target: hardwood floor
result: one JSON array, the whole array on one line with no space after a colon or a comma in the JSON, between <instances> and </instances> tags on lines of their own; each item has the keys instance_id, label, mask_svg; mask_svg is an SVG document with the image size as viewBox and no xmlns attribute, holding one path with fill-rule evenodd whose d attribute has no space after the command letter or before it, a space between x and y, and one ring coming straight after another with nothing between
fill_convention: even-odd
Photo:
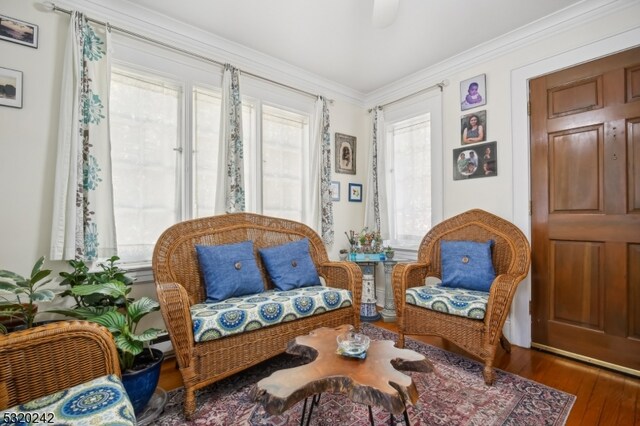
<instances>
[{"instance_id":1,"label":"hardwood floor","mask_svg":"<svg viewBox=\"0 0 640 426\"><path fill-rule=\"evenodd\" d=\"M608 425L640 425L640 378L619 373L534 349L527 349L512 345L512 353L506 353L500 346L495 365L498 368L575 395L577 398L567 421L567 426ZM171 390L182 386L182 380L177 368L175 358L169 358L163 363L159 386L166 390ZM413 336L420 340L438 347L467 356L463 351L439 338L427 336ZM396 324L379 321L372 324L397 332Z\"/></svg>"}]
</instances>

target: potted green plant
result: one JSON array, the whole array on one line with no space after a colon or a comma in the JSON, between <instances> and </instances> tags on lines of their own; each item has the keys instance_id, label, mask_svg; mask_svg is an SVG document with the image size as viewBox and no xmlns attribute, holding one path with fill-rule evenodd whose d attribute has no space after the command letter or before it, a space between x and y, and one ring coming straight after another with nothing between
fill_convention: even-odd
<instances>
[{"instance_id":1,"label":"potted green plant","mask_svg":"<svg viewBox=\"0 0 640 426\"><path fill-rule=\"evenodd\" d=\"M389 260L393 259L394 255L394 249L390 246L386 246L384 249L385 256L387 260Z\"/></svg>"},{"instance_id":2,"label":"potted green plant","mask_svg":"<svg viewBox=\"0 0 640 426\"><path fill-rule=\"evenodd\" d=\"M113 335L118 351L124 386L138 415L146 405L157 387L161 363L164 357L163 352L149 347L149 343L158 337L161 330L154 328L149 328L139 331L138 326L141 320L150 313L159 310L159 303L145 296L135 300L129 296L133 280L126 276L126 272L117 266L118 257L114 256L100 266L101 271L90 273L82 261L69 261L74 272L62 274L70 288L63 294L74 298L76 306L70 309L56 310L50 311L79 319L91 321L105 326Z\"/></svg>"},{"instance_id":3,"label":"potted green plant","mask_svg":"<svg viewBox=\"0 0 640 426\"><path fill-rule=\"evenodd\" d=\"M50 289L42 288L52 280L46 279L52 271L48 269L43 269L44 259L44 255L34 264L30 276L26 278L14 272L6 270L0 270L0 316L2 323L0 323L0 332L5 333L10 329L15 327L24 328L30 328L34 326L36 316L38 307L37 303L52 301L56 294Z\"/></svg>"}]
</instances>

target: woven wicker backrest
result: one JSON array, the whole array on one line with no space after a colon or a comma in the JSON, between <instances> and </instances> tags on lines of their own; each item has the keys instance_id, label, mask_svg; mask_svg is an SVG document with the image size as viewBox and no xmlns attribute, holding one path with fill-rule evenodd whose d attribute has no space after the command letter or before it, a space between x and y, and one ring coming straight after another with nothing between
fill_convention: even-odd
<instances>
[{"instance_id":1,"label":"woven wicker backrest","mask_svg":"<svg viewBox=\"0 0 640 426\"><path fill-rule=\"evenodd\" d=\"M181 222L170 227L160 236L156 244L152 261L155 284L177 282L185 288L192 304L201 303L206 298L195 249L195 245L217 245L237 243L248 240L253 241L255 250L299 240L305 237L310 239L310 252L316 266L328 260L326 249L318 234L308 226L298 222L249 213L233 213ZM256 256L265 284L265 289L272 288L259 255L256 250Z\"/></svg>"},{"instance_id":2,"label":"woven wicker backrest","mask_svg":"<svg viewBox=\"0 0 640 426\"><path fill-rule=\"evenodd\" d=\"M435 276L441 278L440 240L466 240L482 242L489 240L494 240L493 253L493 263L497 275L504 273L510 273L517 276L523 277L527 274L530 262L529 242L521 231L513 224L499 217L480 209L474 209L448 219L434 226L422 240L418 253L418 260L422 262L430 262Z\"/></svg>"},{"instance_id":3,"label":"woven wicker backrest","mask_svg":"<svg viewBox=\"0 0 640 426\"><path fill-rule=\"evenodd\" d=\"M6 335L0 335L0 410L30 401L89 381L107 374L120 374L119 360L112 334L105 328L96 324L83 321L62 321L21 331L13 332Z\"/></svg>"}]
</instances>

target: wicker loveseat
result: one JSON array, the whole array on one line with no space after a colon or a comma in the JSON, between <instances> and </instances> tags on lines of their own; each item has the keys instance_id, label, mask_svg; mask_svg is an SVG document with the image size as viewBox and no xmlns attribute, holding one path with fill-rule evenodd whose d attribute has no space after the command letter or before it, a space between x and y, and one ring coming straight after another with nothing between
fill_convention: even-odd
<instances>
[{"instance_id":1,"label":"wicker loveseat","mask_svg":"<svg viewBox=\"0 0 640 426\"><path fill-rule=\"evenodd\" d=\"M132 406L120 379L121 373L118 355L112 335L105 327L84 321L60 321L25 330L12 332L6 335L0 335L0 422L8 424L103 424L136 425L136 420Z\"/></svg>"},{"instance_id":2,"label":"wicker loveseat","mask_svg":"<svg viewBox=\"0 0 640 426\"><path fill-rule=\"evenodd\" d=\"M184 414L189 419L196 409L195 391L283 352L290 340L322 326L332 327L344 324L352 324L359 328L359 318L362 276L359 268L354 263L329 261L325 247L317 233L307 226L298 222L248 213L235 213L181 222L167 229L158 239L153 256L153 270L161 311L175 352L185 388ZM231 244L251 240L255 250L300 240L306 237L309 241L309 251L318 273L328 287L351 291L352 303L336 309L293 320L285 320L269 326L246 330L240 333L204 341L197 341L194 332L193 309L203 305L206 297L195 246ZM256 252L256 257L263 279L265 292L273 288L260 257Z\"/></svg>"}]
</instances>

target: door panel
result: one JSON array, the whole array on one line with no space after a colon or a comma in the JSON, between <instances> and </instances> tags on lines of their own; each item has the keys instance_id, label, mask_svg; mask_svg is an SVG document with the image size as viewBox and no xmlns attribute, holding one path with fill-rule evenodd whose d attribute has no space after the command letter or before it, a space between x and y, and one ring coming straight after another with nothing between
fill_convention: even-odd
<instances>
[{"instance_id":1,"label":"door panel","mask_svg":"<svg viewBox=\"0 0 640 426\"><path fill-rule=\"evenodd\" d=\"M538 78L530 82L531 117L532 225L532 337L534 345L551 348L617 365L624 369L640 372L640 47L625 52Z\"/></svg>"}]
</instances>

